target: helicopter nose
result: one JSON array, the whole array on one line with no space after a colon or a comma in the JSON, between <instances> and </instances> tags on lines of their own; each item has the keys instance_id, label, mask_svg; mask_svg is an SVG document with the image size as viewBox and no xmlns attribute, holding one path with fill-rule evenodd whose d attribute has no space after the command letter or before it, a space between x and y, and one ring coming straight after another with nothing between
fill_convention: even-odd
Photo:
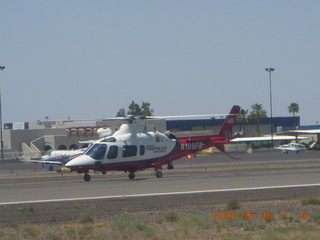
<instances>
[{"instance_id":1,"label":"helicopter nose","mask_svg":"<svg viewBox=\"0 0 320 240\"><path fill-rule=\"evenodd\" d=\"M87 156L81 156L77 157L71 160L67 163L66 164L65 166L70 168L79 167L87 165L95 164L93 163L95 162L91 157Z\"/></svg>"}]
</instances>

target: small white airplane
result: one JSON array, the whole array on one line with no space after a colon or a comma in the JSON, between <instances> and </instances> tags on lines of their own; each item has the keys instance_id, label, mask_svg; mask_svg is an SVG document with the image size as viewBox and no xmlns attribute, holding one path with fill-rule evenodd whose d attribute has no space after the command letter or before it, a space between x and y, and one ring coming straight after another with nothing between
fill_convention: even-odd
<instances>
[{"instance_id":1,"label":"small white airplane","mask_svg":"<svg viewBox=\"0 0 320 240\"><path fill-rule=\"evenodd\" d=\"M27 162L49 164L49 171L53 171L53 166L51 165L63 165L67 163L67 162L76 157L83 155L87 148L81 148L83 149L69 150L55 150L51 151L46 155L44 155L40 157L33 157L30 159L24 159L20 161ZM97 132L100 138L99 140L82 141L81 143L91 145L96 141L100 141L109 136L112 132L110 128L101 128L97 130Z\"/></svg>"},{"instance_id":2,"label":"small white airplane","mask_svg":"<svg viewBox=\"0 0 320 240\"><path fill-rule=\"evenodd\" d=\"M299 151L302 151L307 150L306 146L302 144L296 143L291 143L283 145L276 147L273 148L278 149L284 151L282 152L288 154L289 151L293 151L297 153L299 153Z\"/></svg>"},{"instance_id":3,"label":"small white airplane","mask_svg":"<svg viewBox=\"0 0 320 240\"><path fill-rule=\"evenodd\" d=\"M307 147L304 145L303 144L291 143L287 145L283 145L277 148L278 149L283 150L284 153L288 153L288 151L295 151L298 153L299 151L303 151L308 149L312 150L316 150L317 148L313 147L320 141L320 129L299 130L297 130L299 129L295 130L292 130L285 132L277 134L280 135L289 135L295 137L296 141L299 139L303 138L308 139L308 137L301 137L300 135L306 136L309 135L314 135L317 137L316 141Z\"/></svg>"},{"instance_id":4,"label":"small white airplane","mask_svg":"<svg viewBox=\"0 0 320 240\"><path fill-rule=\"evenodd\" d=\"M88 170L99 171L104 175L108 171L120 171L129 172L128 178L135 179L135 172L150 168L154 168L156 177L161 179L162 175L162 165L167 164L168 169L173 169L172 161L176 160L184 156L187 156L208 148L214 146L224 153L224 144L229 142L232 137L232 128L234 120L240 109L239 105L233 107L225 119L218 133L214 134L180 137L176 137L171 133L161 133L155 130L154 126L145 123L140 119L135 119L131 116L128 124L122 124L118 130L113 135L98 141L88 148L84 155L75 158L66 163L64 172L73 171L80 173L84 173L84 181L90 181L91 177Z\"/></svg>"},{"instance_id":5,"label":"small white airplane","mask_svg":"<svg viewBox=\"0 0 320 240\"><path fill-rule=\"evenodd\" d=\"M42 157L36 158L32 158L29 160L20 160L24 162L40 163L45 164L49 164L49 171L51 171L53 170L53 166L51 165L62 165L66 163L72 159L81 155L85 152L86 149L79 149L75 150L56 150L49 152L49 154L41 156Z\"/></svg>"}]
</instances>

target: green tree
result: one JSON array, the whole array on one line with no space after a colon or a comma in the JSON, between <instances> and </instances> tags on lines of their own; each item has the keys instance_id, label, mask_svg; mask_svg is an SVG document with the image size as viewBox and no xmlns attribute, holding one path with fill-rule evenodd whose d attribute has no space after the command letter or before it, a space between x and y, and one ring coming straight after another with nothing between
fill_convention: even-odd
<instances>
[{"instance_id":1,"label":"green tree","mask_svg":"<svg viewBox=\"0 0 320 240\"><path fill-rule=\"evenodd\" d=\"M128 107L127 115L140 116L152 116L154 111L154 110L150 108L150 105L152 105L148 102L142 102L142 104L141 106L133 101L132 101L130 105ZM126 116L126 112L124 108L121 108L117 113L116 117L124 117Z\"/></svg>"},{"instance_id":2,"label":"green tree","mask_svg":"<svg viewBox=\"0 0 320 240\"><path fill-rule=\"evenodd\" d=\"M116 117L125 117L126 115L125 109L123 108L119 109L119 111L117 113Z\"/></svg>"},{"instance_id":3,"label":"green tree","mask_svg":"<svg viewBox=\"0 0 320 240\"><path fill-rule=\"evenodd\" d=\"M267 112L263 109L262 104L256 104L258 103L251 105L251 107L252 111L251 111L249 116L256 121L257 127L257 136L260 136L260 119L267 116L266 113Z\"/></svg>"},{"instance_id":4,"label":"green tree","mask_svg":"<svg viewBox=\"0 0 320 240\"><path fill-rule=\"evenodd\" d=\"M139 116L141 116L141 109L139 105L140 104L138 104L133 101L132 101L128 108L128 115Z\"/></svg>"},{"instance_id":5,"label":"green tree","mask_svg":"<svg viewBox=\"0 0 320 240\"><path fill-rule=\"evenodd\" d=\"M299 104L295 103L291 103L288 108L289 113L292 113L294 118L294 125L296 128L297 123L296 125L295 117L295 113L298 113L299 111Z\"/></svg>"},{"instance_id":6,"label":"green tree","mask_svg":"<svg viewBox=\"0 0 320 240\"><path fill-rule=\"evenodd\" d=\"M146 102L142 102L141 111L141 116L152 116L154 111L152 111L154 110L150 108L150 103Z\"/></svg>"}]
</instances>

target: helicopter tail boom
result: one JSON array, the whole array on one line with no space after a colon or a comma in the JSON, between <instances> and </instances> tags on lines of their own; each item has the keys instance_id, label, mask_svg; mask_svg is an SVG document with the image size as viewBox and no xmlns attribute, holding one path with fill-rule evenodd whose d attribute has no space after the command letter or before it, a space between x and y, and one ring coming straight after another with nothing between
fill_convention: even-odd
<instances>
[{"instance_id":1,"label":"helicopter tail boom","mask_svg":"<svg viewBox=\"0 0 320 240\"><path fill-rule=\"evenodd\" d=\"M240 110L240 106L236 105L234 105L231 110L229 114L225 119L218 133L219 136L222 136L227 140L231 139L233 137L232 134L232 127L233 127L236 116L239 112Z\"/></svg>"},{"instance_id":2,"label":"helicopter tail boom","mask_svg":"<svg viewBox=\"0 0 320 240\"><path fill-rule=\"evenodd\" d=\"M229 115L225 119L220 129L217 134L201 135L192 136L178 137L176 138L180 144L179 155L186 153L187 154L193 153L214 146L220 150L220 151L225 152L224 148L224 144L229 142L232 137L232 129L234 122L234 120L240 109L240 107L236 105L232 107Z\"/></svg>"}]
</instances>

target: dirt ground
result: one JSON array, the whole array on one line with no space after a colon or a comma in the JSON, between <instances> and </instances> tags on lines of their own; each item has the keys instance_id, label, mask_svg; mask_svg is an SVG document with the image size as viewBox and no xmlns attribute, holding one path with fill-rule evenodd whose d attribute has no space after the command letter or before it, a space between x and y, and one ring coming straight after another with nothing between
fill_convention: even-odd
<instances>
[{"instance_id":1,"label":"dirt ground","mask_svg":"<svg viewBox=\"0 0 320 240\"><path fill-rule=\"evenodd\" d=\"M167 212L172 211L179 215L205 215L210 214L214 217L215 213L222 211L227 211L227 204L230 200L235 199L236 195L218 193L205 193L203 194L194 194L163 196L139 197L124 197L120 199L90 200L43 203L29 204L8 205L0 206L0 224L3 226L12 226L25 223L36 224L58 224L79 222L83 214L89 214L94 217L96 221L111 221L120 216L130 214L143 221L153 221L160 217ZM254 198L250 193L242 193L237 195L241 207L240 211L251 212L255 218L264 218L266 213L271 214L270 220L277 222L280 219L282 210L282 218L286 217L286 213L293 221L304 222L309 222L313 216L320 214L320 209L319 205L301 205L301 199L275 199L266 201L254 200L248 200ZM256 194L256 200L261 195L265 196L266 192L261 192Z\"/></svg>"},{"instance_id":2,"label":"dirt ground","mask_svg":"<svg viewBox=\"0 0 320 240\"><path fill-rule=\"evenodd\" d=\"M301 200L306 198L315 197L320 197L319 187L306 187L299 189L280 189L248 191L192 194L160 196L136 197L126 197L110 199L72 201L24 204L0 205L0 226L13 226L26 223L35 224L59 224L79 222L81 218L84 214L89 214L94 217L95 221L111 221L123 215L129 214L134 216L144 222L153 221L170 211L174 212L178 215L205 215L210 214L214 217L214 211L227 211L227 203L231 200L237 200L241 206L240 211L253 213L255 218L265 217L265 213L272 214L270 220L276 224L280 220L281 216L290 218L294 222L300 223L315 224L312 220L314 216L320 216L320 205L302 205ZM6 184L29 181L48 181L51 179L57 182L56 173L37 172L37 178L32 171L32 178L27 175L19 175L16 172L7 174L12 177L1 178L1 183ZM67 177L69 180L74 179L79 179L79 175L72 175ZM220 168L214 171L222 171ZM61 181L66 179L61 177ZM316 224L317 229L320 226Z\"/></svg>"}]
</instances>

